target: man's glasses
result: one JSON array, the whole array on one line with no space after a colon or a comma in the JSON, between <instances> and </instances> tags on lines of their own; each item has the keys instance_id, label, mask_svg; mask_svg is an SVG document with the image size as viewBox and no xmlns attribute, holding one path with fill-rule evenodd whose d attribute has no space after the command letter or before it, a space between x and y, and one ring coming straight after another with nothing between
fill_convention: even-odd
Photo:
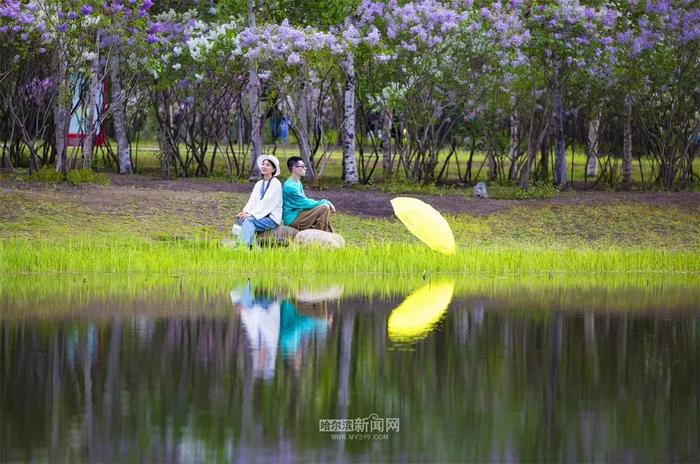
<instances>
[{"instance_id":1,"label":"man's glasses","mask_svg":"<svg viewBox=\"0 0 700 464\"><path fill-rule=\"evenodd\" d=\"M297 168L305 168L307 167L303 164L298 164L293 167Z\"/></svg>"}]
</instances>

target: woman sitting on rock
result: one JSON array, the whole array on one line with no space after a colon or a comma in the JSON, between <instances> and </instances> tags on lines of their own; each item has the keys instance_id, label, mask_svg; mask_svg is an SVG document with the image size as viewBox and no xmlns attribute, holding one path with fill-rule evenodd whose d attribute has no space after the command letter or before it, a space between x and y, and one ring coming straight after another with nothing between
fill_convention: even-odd
<instances>
[{"instance_id":1,"label":"woman sitting on rock","mask_svg":"<svg viewBox=\"0 0 700 464\"><path fill-rule=\"evenodd\" d=\"M236 217L236 223L233 228L235 234L236 224L240 227L238 234L239 242L251 247L255 244L255 233L273 229L277 227L282 221L282 210L283 206L282 191L282 184L276 177L280 174L279 162L275 156L269 155L261 155L257 160L257 165L263 177L254 187L250 197L243 209Z\"/></svg>"}]
</instances>

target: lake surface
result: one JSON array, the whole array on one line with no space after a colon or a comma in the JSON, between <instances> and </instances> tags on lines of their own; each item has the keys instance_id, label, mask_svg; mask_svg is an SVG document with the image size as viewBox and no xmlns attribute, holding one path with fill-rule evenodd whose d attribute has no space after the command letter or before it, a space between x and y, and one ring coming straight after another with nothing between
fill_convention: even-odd
<instances>
[{"instance_id":1,"label":"lake surface","mask_svg":"<svg viewBox=\"0 0 700 464\"><path fill-rule=\"evenodd\" d=\"M493 281L471 286L456 278L431 279L400 291L374 275L370 292L339 283L309 290L298 286L257 285L233 279L198 290L173 281L163 287L122 284L57 280L42 287L0 284L0 461L198 462L379 461L499 462L534 461L698 462L700 453L700 285L656 284L639 278L634 285L523 285Z\"/></svg>"}]
</instances>

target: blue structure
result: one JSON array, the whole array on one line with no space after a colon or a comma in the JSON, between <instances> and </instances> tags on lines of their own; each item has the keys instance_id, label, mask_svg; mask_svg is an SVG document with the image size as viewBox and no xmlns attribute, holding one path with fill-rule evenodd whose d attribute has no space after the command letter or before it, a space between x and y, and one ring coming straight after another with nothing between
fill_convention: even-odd
<instances>
[{"instance_id":1,"label":"blue structure","mask_svg":"<svg viewBox=\"0 0 700 464\"><path fill-rule=\"evenodd\" d=\"M289 127L291 122L290 119L285 116L275 116L270 118L271 133L272 135L273 141L280 139L282 144L286 144L289 131Z\"/></svg>"}]
</instances>

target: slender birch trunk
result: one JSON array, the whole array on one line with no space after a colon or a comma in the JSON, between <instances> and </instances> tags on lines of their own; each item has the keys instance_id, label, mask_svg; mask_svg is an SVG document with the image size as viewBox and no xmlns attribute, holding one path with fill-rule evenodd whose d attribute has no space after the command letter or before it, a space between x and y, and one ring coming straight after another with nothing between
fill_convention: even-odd
<instances>
[{"instance_id":1,"label":"slender birch trunk","mask_svg":"<svg viewBox=\"0 0 700 464\"><path fill-rule=\"evenodd\" d=\"M299 86L297 108L297 134L299 149L299 155L307 166L306 174L304 179L308 181L313 181L316 177L313 164L310 156L311 152L308 134L309 134L309 127L308 106L306 77L305 75L300 82Z\"/></svg>"},{"instance_id":2,"label":"slender birch trunk","mask_svg":"<svg viewBox=\"0 0 700 464\"><path fill-rule=\"evenodd\" d=\"M92 166L94 142L96 131L97 123L96 106L99 99L100 85L101 84L100 77L101 73L99 52L100 48L100 34L98 30L96 37L96 46L95 55L91 61L90 74L90 81L88 95L86 101L86 119L87 123L83 141L83 155L84 167L90 169Z\"/></svg>"},{"instance_id":3,"label":"slender birch trunk","mask_svg":"<svg viewBox=\"0 0 700 464\"><path fill-rule=\"evenodd\" d=\"M565 188L567 183L566 172L566 149L564 137L563 85L562 78L562 64L560 60L556 59L553 66L552 97L552 111L553 133L555 145L555 156L554 185L561 188Z\"/></svg>"},{"instance_id":4,"label":"slender birch trunk","mask_svg":"<svg viewBox=\"0 0 700 464\"><path fill-rule=\"evenodd\" d=\"M588 134L587 138L588 144L588 153L586 169L586 176L597 176L599 165L598 161L599 151L599 137L600 115L596 110L596 112L588 124Z\"/></svg>"},{"instance_id":5,"label":"slender birch trunk","mask_svg":"<svg viewBox=\"0 0 700 464\"><path fill-rule=\"evenodd\" d=\"M252 59L249 62L249 67L248 74L249 78L248 87L248 100L251 118L250 154L249 181L256 181L261 178L261 174L257 166L257 159L262 153L262 135L259 102L259 98L260 86L257 69L257 62ZM256 0L247 0L247 23L248 27L252 28L256 27Z\"/></svg>"},{"instance_id":6,"label":"slender birch trunk","mask_svg":"<svg viewBox=\"0 0 700 464\"><path fill-rule=\"evenodd\" d=\"M622 180L623 188L629 188L632 180L632 102L630 97L626 97L624 101L623 122L623 153Z\"/></svg>"},{"instance_id":7,"label":"slender birch trunk","mask_svg":"<svg viewBox=\"0 0 700 464\"><path fill-rule=\"evenodd\" d=\"M517 171L517 163L516 163L518 155L519 139L519 127L520 123L517 109L513 109L510 118L510 142L508 156L511 164L510 165L508 176L508 180L515 180Z\"/></svg>"},{"instance_id":8,"label":"slender birch trunk","mask_svg":"<svg viewBox=\"0 0 700 464\"><path fill-rule=\"evenodd\" d=\"M343 144L343 157L344 163L343 179L345 184L357 184L359 180L355 159L355 83L354 56L352 52L349 52L341 64L346 79L344 95L344 118L343 131L344 135Z\"/></svg>"},{"instance_id":9,"label":"slender birch trunk","mask_svg":"<svg viewBox=\"0 0 700 464\"><path fill-rule=\"evenodd\" d=\"M382 129L381 146L383 157L383 165L384 179L387 180L392 177L392 154L391 139L392 121L391 114L385 111L382 111Z\"/></svg>"},{"instance_id":10,"label":"slender birch trunk","mask_svg":"<svg viewBox=\"0 0 700 464\"><path fill-rule=\"evenodd\" d=\"M119 174L129 174L133 172L127 133L126 102L125 93L122 88L119 75L120 55L119 51L115 50L110 61L111 65L110 74L111 80L112 112L118 156L119 170Z\"/></svg>"},{"instance_id":11,"label":"slender birch trunk","mask_svg":"<svg viewBox=\"0 0 700 464\"><path fill-rule=\"evenodd\" d=\"M68 90L67 58L62 50L62 45L59 41L56 57L56 61L58 88L58 97L54 106L55 144L56 153L55 164L55 169L66 174L68 168L67 163L66 142L69 118L69 112L70 98Z\"/></svg>"}]
</instances>

